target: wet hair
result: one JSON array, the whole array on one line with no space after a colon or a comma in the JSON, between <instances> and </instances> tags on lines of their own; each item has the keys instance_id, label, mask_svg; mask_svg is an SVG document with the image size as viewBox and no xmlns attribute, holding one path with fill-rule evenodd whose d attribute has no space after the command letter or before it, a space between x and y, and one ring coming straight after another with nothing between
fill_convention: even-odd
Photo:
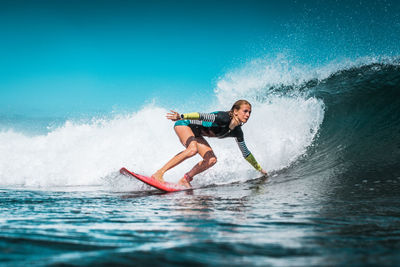
<instances>
[{"instance_id":1,"label":"wet hair","mask_svg":"<svg viewBox=\"0 0 400 267\"><path fill-rule=\"evenodd\" d=\"M233 114L234 110L239 110L242 105L246 104L250 106L251 108L251 104L246 100L237 100L233 105L230 111L229 112L230 117L233 118Z\"/></svg>"}]
</instances>

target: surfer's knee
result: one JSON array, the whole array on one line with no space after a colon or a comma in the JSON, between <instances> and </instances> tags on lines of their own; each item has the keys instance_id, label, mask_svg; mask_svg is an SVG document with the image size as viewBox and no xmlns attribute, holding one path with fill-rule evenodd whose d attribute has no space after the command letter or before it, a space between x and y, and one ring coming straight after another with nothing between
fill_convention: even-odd
<instances>
[{"instance_id":1,"label":"surfer's knee","mask_svg":"<svg viewBox=\"0 0 400 267\"><path fill-rule=\"evenodd\" d=\"M198 152L198 150L196 144L192 143L187 147L187 149L185 151L187 156L190 157L191 157L197 154Z\"/></svg>"},{"instance_id":2,"label":"surfer's knee","mask_svg":"<svg viewBox=\"0 0 400 267\"><path fill-rule=\"evenodd\" d=\"M214 155L214 157L210 157L207 161L209 166L212 166L216 164L217 163L217 159Z\"/></svg>"},{"instance_id":3,"label":"surfer's knee","mask_svg":"<svg viewBox=\"0 0 400 267\"><path fill-rule=\"evenodd\" d=\"M208 162L207 163L210 167L216 164L217 163L217 159L213 151L211 150L207 152L206 152L204 156L204 161Z\"/></svg>"}]
</instances>

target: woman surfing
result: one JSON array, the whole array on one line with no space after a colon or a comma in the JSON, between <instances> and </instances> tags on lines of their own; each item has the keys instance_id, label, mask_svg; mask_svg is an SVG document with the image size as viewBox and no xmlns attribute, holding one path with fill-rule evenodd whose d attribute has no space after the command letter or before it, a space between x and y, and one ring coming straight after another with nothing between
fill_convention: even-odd
<instances>
[{"instance_id":1,"label":"woman surfing","mask_svg":"<svg viewBox=\"0 0 400 267\"><path fill-rule=\"evenodd\" d=\"M163 177L164 173L194 155L199 154L203 159L197 164L179 180L178 184L190 188L190 184L194 176L213 166L218 161L212 149L203 136L221 138L234 137L241 151L243 156L253 167L264 175L268 173L259 165L254 157L247 148L245 143L241 126L247 122L251 114L251 104L245 100L238 100L233 105L230 111L220 111L209 113L191 113L181 114L171 110L171 113L167 113L167 118L175 122L174 129L181 142L186 149L176 155L170 160L160 169L151 176L160 182L164 182Z\"/></svg>"}]
</instances>

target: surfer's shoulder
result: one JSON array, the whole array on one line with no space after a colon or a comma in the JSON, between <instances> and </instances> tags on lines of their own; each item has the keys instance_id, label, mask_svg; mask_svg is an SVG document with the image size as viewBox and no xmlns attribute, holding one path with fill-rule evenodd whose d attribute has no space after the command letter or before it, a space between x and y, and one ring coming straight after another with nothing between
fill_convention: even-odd
<instances>
[{"instance_id":1,"label":"surfer's shoulder","mask_svg":"<svg viewBox=\"0 0 400 267\"><path fill-rule=\"evenodd\" d=\"M229 113L230 112L224 111L217 111L212 113L215 114L216 118L215 121L220 124L229 124L231 120Z\"/></svg>"}]
</instances>

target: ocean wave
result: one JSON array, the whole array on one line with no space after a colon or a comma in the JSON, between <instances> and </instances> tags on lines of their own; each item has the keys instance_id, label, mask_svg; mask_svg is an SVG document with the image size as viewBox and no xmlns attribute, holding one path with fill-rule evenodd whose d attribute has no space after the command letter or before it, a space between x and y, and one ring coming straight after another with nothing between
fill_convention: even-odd
<instances>
[{"instance_id":1,"label":"ocean wave","mask_svg":"<svg viewBox=\"0 0 400 267\"><path fill-rule=\"evenodd\" d=\"M399 158L400 107L398 101L400 82L399 67L396 60L369 58L330 64L322 67L299 66L279 57L271 62L267 60L257 60L227 74L217 82L216 99L207 110L183 107L180 112L228 110L235 99L244 98L250 100L253 105L252 117L243 128L247 145L262 166L269 171L287 169L294 171L301 177L310 173L339 172L347 170L374 171L389 168L394 172ZM173 124L164 117L167 109L151 104L134 113L82 121L70 120L59 126L52 128L45 134L29 135L13 129L0 130L0 186L31 186L36 187L82 185L103 185L120 190L140 190L144 188L140 182L130 181L118 174L119 167L124 166L137 172L150 175L172 157L183 149L172 128ZM195 178L194 185L221 184L247 180L258 176L257 172L243 159L234 141L229 139L218 140L208 139L218 158L218 164ZM184 162L166 174L166 180L175 182L201 158L197 156Z\"/></svg>"}]
</instances>

